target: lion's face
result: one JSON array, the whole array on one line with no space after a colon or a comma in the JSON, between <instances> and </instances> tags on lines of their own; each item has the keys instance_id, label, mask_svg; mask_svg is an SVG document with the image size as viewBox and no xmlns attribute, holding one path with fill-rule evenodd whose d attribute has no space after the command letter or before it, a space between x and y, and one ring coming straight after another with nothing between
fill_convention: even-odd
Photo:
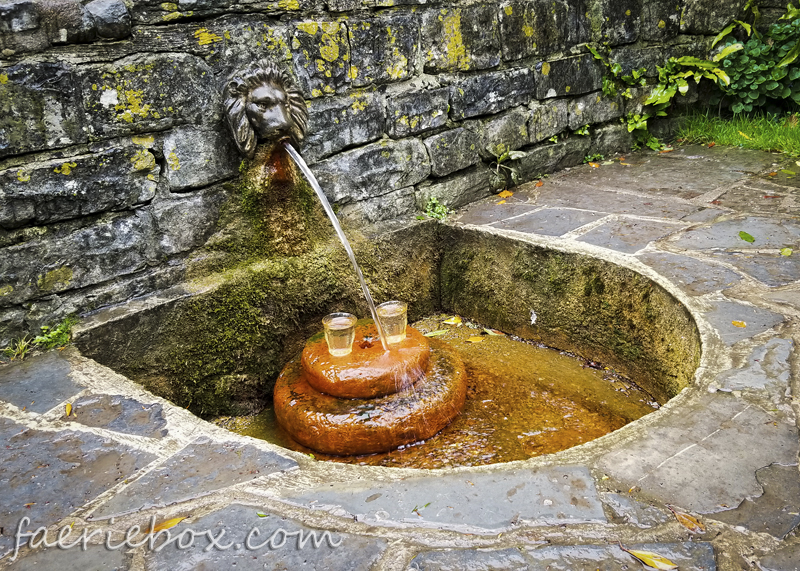
<instances>
[{"instance_id":1,"label":"lion's face","mask_svg":"<svg viewBox=\"0 0 800 571\"><path fill-rule=\"evenodd\" d=\"M297 88L288 73L271 62L262 60L251 67L232 75L225 88L224 97L227 119L238 148L241 153L249 158L254 156L256 147L259 142L291 138L297 145L303 139L307 125L308 113L303 96Z\"/></svg>"}]
</instances>

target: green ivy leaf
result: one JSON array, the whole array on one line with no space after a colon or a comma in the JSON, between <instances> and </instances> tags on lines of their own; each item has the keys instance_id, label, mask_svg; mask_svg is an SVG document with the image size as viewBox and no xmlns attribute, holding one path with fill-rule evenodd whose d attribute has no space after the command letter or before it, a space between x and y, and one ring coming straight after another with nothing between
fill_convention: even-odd
<instances>
[{"instance_id":1,"label":"green ivy leaf","mask_svg":"<svg viewBox=\"0 0 800 571\"><path fill-rule=\"evenodd\" d=\"M711 59L715 62L718 62L723 59L727 57L731 54L740 51L745 47L740 43L737 43L728 45Z\"/></svg>"},{"instance_id":2,"label":"green ivy leaf","mask_svg":"<svg viewBox=\"0 0 800 571\"><path fill-rule=\"evenodd\" d=\"M726 27L717 35L712 43L712 48L720 41L732 31L736 25L736 22L734 21Z\"/></svg>"},{"instance_id":3,"label":"green ivy leaf","mask_svg":"<svg viewBox=\"0 0 800 571\"><path fill-rule=\"evenodd\" d=\"M742 231L739 232L739 237L743 240L749 243L752 243L756 240L753 236L746 232Z\"/></svg>"},{"instance_id":4,"label":"green ivy leaf","mask_svg":"<svg viewBox=\"0 0 800 571\"><path fill-rule=\"evenodd\" d=\"M793 47L787 54L777 65L778 69L779 68L787 66L795 61L800 54L800 40L798 40Z\"/></svg>"},{"instance_id":5,"label":"green ivy leaf","mask_svg":"<svg viewBox=\"0 0 800 571\"><path fill-rule=\"evenodd\" d=\"M792 255L791 254L793 253L793 249L791 248L785 247L780 250L780 254L787 257Z\"/></svg>"}]
</instances>

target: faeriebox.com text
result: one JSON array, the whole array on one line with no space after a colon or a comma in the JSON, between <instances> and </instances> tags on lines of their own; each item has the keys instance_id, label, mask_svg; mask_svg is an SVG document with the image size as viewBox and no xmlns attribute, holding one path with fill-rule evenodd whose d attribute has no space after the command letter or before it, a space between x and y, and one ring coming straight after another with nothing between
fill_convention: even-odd
<instances>
[{"instance_id":1,"label":"faeriebox.com text","mask_svg":"<svg viewBox=\"0 0 800 571\"><path fill-rule=\"evenodd\" d=\"M325 544L332 549L342 544L342 540L335 541L328 530L319 533L313 530L304 530L287 531L282 528L264 531L258 527L252 527L243 538L234 538L227 535L226 530L196 530L189 528L178 530L163 529L158 531L149 531L156 529L156 519L153 515L149 528L143 532L139 525L134 525L123 534L114 530L86 529L73 535L72 526L63 526L53 537L49 537L47 528L41 526L34 531L22 531L30 527L30 518L24 516L20 521L15 534L15 547L11 562L16 559L20 549L27 544L30 549L58 547L65 550L78 547L85 551L89 546L99 544L98 540L104 537L103 546L109 550L127 549L142 547L151 551L158 552L171 545L180 550L187 550L193 547L200 548L206 552L213 550L224 551L229 549L255 551L266 549L274 550L286 547L301 550L308 547L317 549Z\"/></svg>"}]
</instances>

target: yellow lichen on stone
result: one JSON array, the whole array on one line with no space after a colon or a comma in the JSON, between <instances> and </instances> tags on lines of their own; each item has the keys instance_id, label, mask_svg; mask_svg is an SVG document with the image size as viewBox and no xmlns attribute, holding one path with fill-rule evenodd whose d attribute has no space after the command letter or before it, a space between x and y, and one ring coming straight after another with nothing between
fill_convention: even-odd
<instances>
[{"instance_id":1,"label":"yellow lichen on stone","mask_svg":"<svg viewBox=\"0 0 800 571\"><path fill-rule=\"evenodd\" d=\"M659 20L658 24L658 28L663 29L666 27L666 22L663 20Z\"/></svg>"},{"instance_id":2,"label":"yellow lichen on stone","mask_svg":"<svg viewBox=\"0 0 800 571\"><path fill-rule=\"evenodd\" d=\"M351 96L354 100L351 106L352 109L355 113L366 110L367 104L364 94L356 93Z\"/></svg>"},{"instance_id":3,"label":"yellow lichen on stone","mask_svg":"<svg viewBox=\"0 0 800 571\"><path fill-rule=\"evenodd\" d=\"M547 62L543 62L541 71L543 75L547 76L548 74L549 76L550 67L551 67L549 63Z\"/></svg>"},{"instance_id":4,"label":"yellow lichen on stone","mask_svg":"<svg viewBox=\"0 0 800 571\"><path fill-rule=\"evenodd\" d=\"M163 10L170 12L174 12L178 10L179 8L177 4L169 2L165 2L160 5Z\"/></svg>"},{"instance_id":5,"label":"yellow lichen on stone","mask_svg":"<svg viewBox=\"0 0 800 571\"><path fill-rule=\"evenodd\" d=\"M64 162L61 166L54 169L54 172L60 174L67 176L71 174L72 170L77 167L77 163L73 162Z\"/></svg>"},{"instance_id":6,"label":"yellow lichen on stone","mask_svg":"<svg viewBox=\"0 0 800 571\"><path fill-rule=\"evenodd\" d=\"M509 5L504 8L504 11L506 15L512 15L513 11L512 6Z\"/></svg>"},{"instance_id":7,"label":"yellow lichen on stone","mask_svg":"<svg viewBox=\"0 0 800 571\"><path fill-rule=\"evenodd\" d=\"M461 31L461 15L460 10L454 10L452 14L443 17L443 32L445 40L445 55L450 66L462 70L468 70L470 66L470 60L463 42Z\"/></svg>"},{"instance_id":8,"label":"yellow lichen on stone","mask_svg":"<svg viewBox=\"0 0 800 571\"><path fill-rule=\"evenodd\" d=\"M132 136L131 140L133 144L140 145L149 148L153 146L155 141L153 135L145 135L143 136Z\"/></svg>"},{"instance_id":9,"label":"yellow lichen on stone","mask_svg":"<svg viewBox=\"0 0 800 571\"><path fill-rule=\"evenodd\" d=\"M565 89L566 93L569 93L571 88L571 86L566 86Z\"/></svg>"},{"instance_id":10,"label":"yellow lichen on stone","mask_svg":"<svg viewBox=\"0 0 800 571\"><path fill-rule=\"evenodd\" d=\"M319 89L314 88L311 92L313 98L314 97L321 97L323 94L323 92Z\"/></svg>"},{"instance_id":11,"label":"yellow lichen on stone","mask_svg":"<svg viewBox=\"0 0 800 571\"><path fill-rule=\"evenodd\" d=\"M167 157L167 161L168 165L172 171L180 170L180 162L178 157L174 150L169 153Z\"/></svg>"},{"instance_id":12,"label":"yellow lichen on stone","mask_svg":"<svg viewBox=\"0 0 800 571\"><path fill-rule=\"evenodd\" d=\"M335 35L329 32L324 32L321 37L321 41L319 50L322 58L328 62L333 62L337 60L339 56L339 47Z\"/></svg>"},{"instance_id":13,"label":"yellow lichen on stone","mask_svg":"<svg viewBox=\"0 0 800 571\"><path fill-rule=\"evenodd\" d=\"M195 31L194 36L200 46L209 45L213 44L213 43L222 41L224 39L222 37L210 31L206 28L201 28Z\"/></svg>"},{"instance_id":14,"label":"yellow lichen on stone","mask_svg":"<svg viewBox=\"0 0 800 571\"><path fill-rule=\"evenodd\" d=\"M48 291L52 290L60 285L60 289L65 289L69 284L73 276L73 272L70 267L65 266L46 273L38 278L37 283L40 289L44 291Z\"/></svg>"},{"instance_id":15,"label":"yellow lichen on stone","mask_svg":"<svg viewBox=\"0 0 800 571\"><path fill-rule=\"evenodd\" d=\"M123 112L117 117L129 123L133 122L135 115L145 119L150 113L151 107L149 104L142 104L143 92L139 90L126 90L122 92L122 100L115 105L115 109Z\"/></svg>"},{"instance_id":16,"label":"yellow lichen on stone","mask_svg":"<svg viewBox=\"0 0 800 571\"><path fill-rule=\"evenodd\" d=\"M167 22L169 21L176 20L182 17L184 15L180 12L172 12L162 16L162 20ZM191 15L191 12L186 15Z\"/></svg>"},{"instance_id":17,"label":"yellow lichen on stone","mask_svg":"<svg viewBox=\"0 0 800 571\"><path fill-rule=\"evenodd\" d=\"M156 161L154 155L145 149L139 149L131 160L136 171L148 171L153 170L156 166Z\"/></svg>"},{"instance_id":18,"label":"yellow lichen on stone","mask_svg":"<svg viewBox=\"0 0 800 571\"><path fill-rule=\"evenodd\" d=\"M21 182L26 182L30 181L31 177L31 175L22 170L18 170L17 173L17 180Z\"/></svg>"},{"instance_id":19,"label":"yellow lichen on stone","mask_svg":"<svg viewBox=\"0 0 800 571\"><path fill-rule=\"evenodd\" d=\"M318 25L314 22L302 22L297 24L297 29L309 35L316 35L318 29Z\"/></svg>"},{"instance_id":20,"label":"yellow lichen on stone","mask_svg":"<svg viewBox=\"0 0 800 571\"><path fill-rule=\"evenodd\" d=\"M522 26L522 30L526 37L530 37L533 36L534 32L534 28L531 26L526 24ZM535 43L534 46L535 48Z\"/></svg>"},{"instance_id":21,"label":"yellow lichen on stone","mask_svg":"<svg viewBox=\"0 0 800 571\"><path fill-rule=\"evenodd\" d=\"M6 84L9 80L8 76L5 74L0 74L0 84Z\"/></svg>"},{"instance_id":22,"label":"yellow lichen on stone","mask_svg":"<svg viewBox=\"0 0 800 571\"><path fill-rule=\"evenodd\" d=\"M0 287L0 297L2 297L8 295L12 293L14 288L10 285L7 285Z\"/></svg>"},{"instance_id":23,"label":"yellow lichen on stone","mask_svg":"<svg viewBox=\"0 0 800 571\"><path fill-rule=\"evenodd\" d=\"M625 14L627 15L625 16L629 16L631 15L631 11L630 10L626 10Z\"/></svg>"},{"instance_id":24,"label":"yellow lichen on stone","mask_svg":"<svg viewBox=\"0 0 800 571\"><path fill-rule=\"evenodd\" d=\"M357 78L358 74L358 69L355 65L350 65L349 68L348 73L348 77L352 80Z\"/></svg>"},{"instance_id":25,"label":"yellow lichen on stone","mask_svg":"<svg viewBox=\"0 0 800 571\"><path fill-rule=\"evenodd\" d=\"M284 10L300 10L300 5L299 0L279 0L278 5L279 9Z\"/></svg>"},{"instance_id":26,"label":"yellow lichen on stone","mask_svg":"<svg viewBox=\"0 0 800 571\"><path fill-rule=\"evenodd\" d=\"M230 41L232 39L230 31L226 30L223 32L223 36L226 40Z\"/></svg>"}]
</instances>

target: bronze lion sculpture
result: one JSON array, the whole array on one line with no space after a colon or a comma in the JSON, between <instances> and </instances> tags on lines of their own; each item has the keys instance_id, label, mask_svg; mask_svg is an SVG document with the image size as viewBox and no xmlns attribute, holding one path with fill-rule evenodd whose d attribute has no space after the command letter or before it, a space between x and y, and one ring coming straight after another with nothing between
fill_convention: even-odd
<instances>
[{"instance_id":1,"label":"bronze lion sculpture","mask_svg":"<svg viewBox=\"0 0 800 571\"><path fill-rule=\"evenodd\" d=\"M227 82L223 94L226 117L237 147L241 154L250 159L254 157L258 143L265 141L277 141L288 137L298 146L304 137L308 121L308 111L302 94L287 71L270 60L259 60L250 66L231 75Z\"/></svg>"}]
</instances>

